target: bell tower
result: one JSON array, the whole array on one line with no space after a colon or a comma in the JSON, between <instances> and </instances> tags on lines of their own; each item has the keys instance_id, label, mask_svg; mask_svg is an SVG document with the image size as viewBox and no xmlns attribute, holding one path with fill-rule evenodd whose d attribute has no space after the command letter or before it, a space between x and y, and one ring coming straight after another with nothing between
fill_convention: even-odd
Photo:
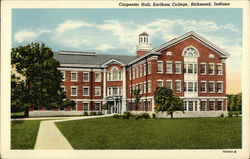
<instances>
[{"instance_id":1,"label":"bell tower","mask_svg":"<svg viewBox=\"0 0 250 159\"><path fill-rule=\"evenodd\" d=\"M136 53L137 51L137 56L140 56L150 51L151 49L150 43L150 39L149 34L148 34L145 32L144 32L140 34L139 37L139 42L137 46Z\"/></svg>"}]
</instances>

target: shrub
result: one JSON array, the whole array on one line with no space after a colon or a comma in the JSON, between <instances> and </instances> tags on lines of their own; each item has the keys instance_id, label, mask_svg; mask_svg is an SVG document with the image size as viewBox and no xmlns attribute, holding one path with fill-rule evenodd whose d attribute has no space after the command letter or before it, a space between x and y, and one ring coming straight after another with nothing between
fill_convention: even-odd
<instances>
[{"instance_id":1,"label":"shrub","mask_svg":"<svg viewBox=\"0 0 250 159\"><path fill-rule=\"evenodd\" d=\"M84 116L88 116L88 112L84 112L83 115Z\"/></svg>"},{"instance_id":2,"label":"shrub","mask_svg":"<svg viewBox=\"0 0 250 159\"><path fill-rule=\"evenodd\" d=\"M122 116L118 114L114 114L113 117L114 118L118 119Z\"/></svg>"},{"instance_id":3,"label":"shrub","mask_svg":"<svg viewBox=\"0 0 250 159\"><path fill-rule=\"evenodd\" d=\"M131 113L129 112L124 112L123 115L123 119L129 119L131 117Z\"/></svg>"},{"instance_id":4,"label":"shrub","mask_svg":"<svg viewBox=\"0 0 250 159\"><path fill-rule=\"evenodd\" d=\"M135 120L136 118L138 120L140 117L140 115L136 114L135 116Z\"/></svg>"},{"instance_id":5,"label":"shrub","mask_svg":"<svg viewBox=\"0 0 250 159\"><path fill-rule=\"evenodd\" d=\"M224 116L223 112L220 116L220 117L224 117Z\"/></svg>"},{"instance_id":6,"label":"shrub","mask_svg":"<svg viewBox=\"0 0 250 159\"><path fill-rule=\"evenodd\" d=\"M152 115L155 120L156 117L156 113L153 113Z\"/></svg>"},{"instance_id":7,"label":"shrub","mask_svg":"<svg viewBox=\"0 0 250 159\"><path fill-rule=\"evenodd\" d=\"M228 112L228 117L232 117L233 115L233 113L232 112Z\"/></svg>"},{"instance_id":8,"label":"shrub","mask_svg":"<svg viewBox=\"0 0 250 159\"><path fill-rule=\"evenodd\" d=\"M146 119L150 118L149 114L147 113L143 113L142 116L145 120Z\"/></svg>"},{"instance_id":9,"label":"shrub","mask_svg":"<svg viewBox=\"0 0 250 159\"><path fill-rule=\"evenodd\" d=\"M96 114L96 112L92 112L91 111L90 116L95 116Z\"/></svg>"},{"instance_id":10,"label":"shrub","mask_svg":"<svg viewBox=\"0 0 250 159\"><path fill-rule=\"evenodd\" d=\"M234 112L234 115L238 117L239 116L239 112L235 111L237 112Z\"/></svg>"},{"instance_id":11,"label":"shrub","mask_svg":"<svg viewBox=\"0 0 250 159\"><path fill-rule=\"evenodd\" d=\"M102 112L98 112L97 115L102 115Z\"/></svg>"}]
</instances>

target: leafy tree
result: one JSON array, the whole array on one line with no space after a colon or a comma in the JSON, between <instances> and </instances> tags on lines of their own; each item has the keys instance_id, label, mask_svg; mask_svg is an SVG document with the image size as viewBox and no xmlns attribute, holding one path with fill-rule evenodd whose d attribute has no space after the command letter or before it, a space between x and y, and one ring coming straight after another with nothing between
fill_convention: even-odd
<instances>
[{"instance_id":1,"label":"leafy tree","mask_svg":"<svg viewBox=\"0 0 250 159\"><path fill-rule=\"evenodd\" d=\"M140 100L142 96L142 94L140 94L141 89L140 91L140 89L137 89L133 91L133 95L135 96L135 100L134 104L136 112L139 108L139 106Z\"/></svg>"},{"instance_id":2,"label":"leafy tree","mask_svg":"<svg viewBox=\"0 0 250 159\"><path fill-rule=\"evenodd\" d=\"M241 111L242 109L242 93L237 93L239 94L233 94L227 95L228 99L228 110L231 111Z\"/></svg>"},{"instance_id":3,"label":"leafy tree","mask_svg":"<svg viewBox=\"0 0 250 159\"><path fill-rule=\"evenodd\" d=\"M17 106L24 107L25 111L25 115L28 116L29 107L35 107L39 108L43 107L50 108L57 108L63 106L63 100L66 96L61 87L62 75L58 68L60 65L59 61L53 58L53 52L50 48L45 46L45 44L32 43L25 46L21 46L12 49L11 54L11 59L12 69L17 70L15 71L26 79L21 82L17 80L16 84L14 75L13 83L12 87L13 91L12 98L13 102L11 103ZM18 93L23 95L21 97L17 97Z\"/></svg>"},{"instance_id":4,"label":"leafy tree","mask_svg":"<svg viewBox=\"0 0 250 159\"><path fill-rule=\"evenodd\" d=\"M157 111L163 111L161 112L167 111L167 113L171 115L171 118L173 118L173 112L178 111L182 111L184 114L184 105L182 100L177 96L173 95L173 91L172 90L167 88L168 87L158 87L155 94L154 98L156 103L158 104L157 107Z\"/></svg>"}]
</instances>

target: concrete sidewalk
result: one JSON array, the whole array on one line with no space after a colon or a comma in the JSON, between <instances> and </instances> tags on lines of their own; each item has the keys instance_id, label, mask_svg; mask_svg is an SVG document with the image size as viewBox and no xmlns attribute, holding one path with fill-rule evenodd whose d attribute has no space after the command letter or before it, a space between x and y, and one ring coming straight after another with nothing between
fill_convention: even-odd
<instances>
[{"instance_id":1,"label":"concrete sidewalk","mask_svg":"<svg viewBox=\"0 0 250 159\"><path fill-rule=\"evenodd\" d=\"M72 150L73 148L67 140L60 131L55 124L55 122L62 122L66 121L79 120L95 118L99 118L113 116L111 115L103 115L101 116L89 116L73 117L65 118L60 120L60 118L56 118L59 120L57 120L41 121L39 129L37 139L36 138L35 150L56 150L61 149L61 150L65 149Z\"/></svg>"}]
</instances>

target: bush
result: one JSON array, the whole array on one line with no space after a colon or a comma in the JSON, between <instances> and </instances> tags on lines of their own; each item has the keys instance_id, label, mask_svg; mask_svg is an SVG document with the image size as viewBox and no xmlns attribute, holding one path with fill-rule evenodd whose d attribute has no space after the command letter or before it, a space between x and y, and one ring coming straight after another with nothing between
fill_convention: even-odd
<instances>
[{"instance_id":1,"label":"bush","mask_svg":"<svg viewBox=\"0 0 250 159\"><path fill-rule=\"evenodd\" d=\"M96 112L92 112L91 111L90 116L94 116L97 115Z\"/></svg>"},{"instance_id":2,"label":"bush","mask_svg":"<svg viewBox=\"0 0 250 159\"><path fill-rule=\"evenodd\" d=\"M140 115L136 114L135 117L135 119L139 120L137 119L141 118Z\"/></svg>"},{"instance_id":3,"label":"bush","mask_svg":"<svg viewBox=\"0 0 250 159\"><path fill-rule=\"evenodd\" d=\"M239 116L239 112L235 111L237 112L234 112L234 115L238 117Z\"/></svg>"},{"instance_id":4,"label":"bush","mask_svg":"<svg viewBox=\"0 0 250 159\"><path fill-rule=\"evenodd\" d=\"M228 112L228 117L232 117L233 115L233 113L232 112Z\"/></svg>"},{"instance_id":5,"label":"bush","mask_svg":"<svg viewBox=\"0 0 250 159\"><path fill-rule=\"evenodd\" d=\"M143 113L142 116L145 120L146 119L150 118L149 114L147 113Z\"/></svg>"},{"instance_id":6,"label":"bush","mask_svg":"<svg viewBox=\"0 0 250 159\"><path fill-rule=\"evenodd\" d=\"M102 115L102 112L98 112L97 115Z\"/></svg>"},{"instance_id":7,"label":"bush","mask_svg":"<svg viewBox=\"0 0 250 159\"><path fill-rule=\"evenodd\" d=\"M223 112L220 116L220 117L224 117L224 116Z\"/></svg>"},{"instance_id":8,"label":"bush","mask_svg":"<svg viewBox=\"0 0 250 159\"><path fill-rule=\"evenodd\" d=\"M156 117L156 113L153 113L152 115L155 120Z\"/></svg>"},{"instance_id":9,"label":"bush","mask_svg":"<svg viewBox=\"0 0 250 159\"><path fill-rule=\"evenodd\" d=\"M84 112L83 115L84 116L88 116L88 112Z\"/></svg>"},{"instance_id":10,"label":"bush","mask_svg":"<svg viewBox=\"0 0 250 159\"><path fill-rule=\"evenodd\" d=\"M124 112L123 115L123 119L129 119L131 117L131 113L129 112Z\"/></svg>"},{"instance_id":11,"label":"bush","mask_svg":"<svg viewBox=\"0 0 250 159\"><path fill-rule=\"evenodd\" d=\"M119 119L122 115L116 114L115 115L114 113L113 118Z\"/></svg>"}]
</instances>

